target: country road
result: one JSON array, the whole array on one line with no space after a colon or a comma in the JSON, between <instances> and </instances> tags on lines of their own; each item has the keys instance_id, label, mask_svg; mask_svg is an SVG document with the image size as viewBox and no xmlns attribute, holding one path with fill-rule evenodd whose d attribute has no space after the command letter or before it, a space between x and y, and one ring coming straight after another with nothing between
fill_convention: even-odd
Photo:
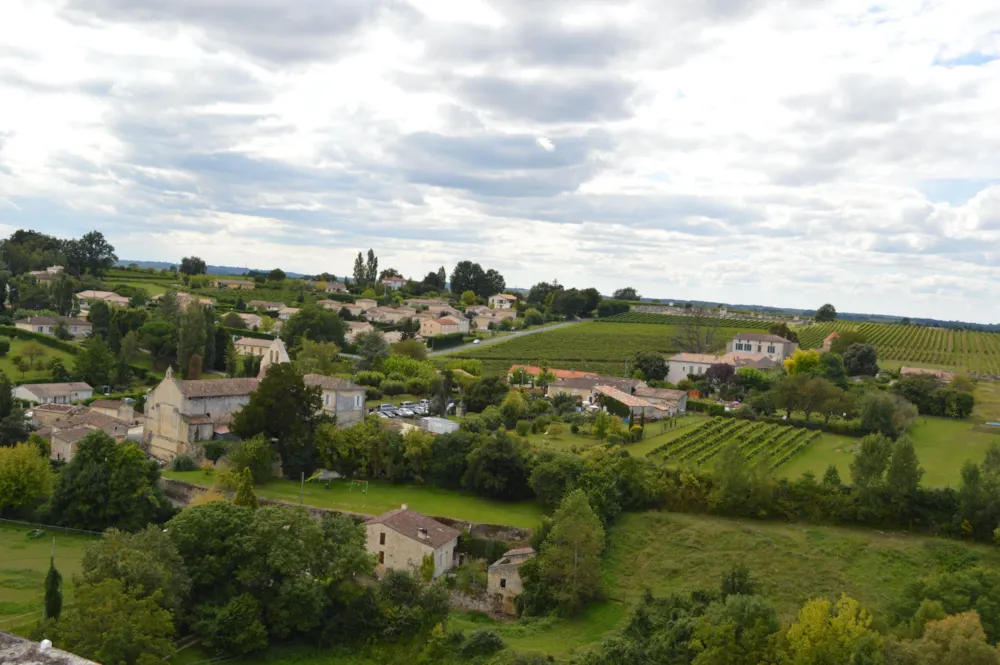
<instances>
[{"instance_id":1,"label":"country road","mask_svg":"<svg viewBox=\"0 0 1000 665\"><path fill-rule=\"evenodd\" d=\"M451 354L466 350L481 348L488 345L497 344L520 337L546 332L573 325L577 325L585 321L574 321L572 322L566 322L548 326L520 331L507 335L484 339L477 344L470 343L438 351L432 351L428 353L428 357L432 357Z\"/></svg>"}]
</instances>

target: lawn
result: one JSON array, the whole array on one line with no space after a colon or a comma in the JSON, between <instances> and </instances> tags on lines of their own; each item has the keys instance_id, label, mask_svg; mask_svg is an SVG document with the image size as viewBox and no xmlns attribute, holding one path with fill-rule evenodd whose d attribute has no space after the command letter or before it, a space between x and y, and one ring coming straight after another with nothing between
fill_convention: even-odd
<instances>
[{"instance_id":1,"label":"lawn","mask_svg":"<svg viewBox=\"0 0 1000 665\"><path fill-rule=\"evenodd\" d=\"M996 433L988 431L976 421L947 419L920 416L910 432L921 465L924 469L922 485L938 487L948 486L957 488L960 481L960 469L967 459L979 464L984 458L986 451L992 443L1000 444L1000 427ZM848 483L850 476L849 466L858 440L825 434L820 440L809 446L781 467L781 475L791 478L797 477L808 470L820 477L830 463L836 465L843 480Z\"/></svg>"},{"instance_id":2,"label":"lawn","mask_svg":"<svg viewBox=\"0 0 1000 665\"><path fill-rule=\"evenodd\" d=\"M1000 421L1000 382L994 381L981 380L976 384L975 395L976 403L974 411L974 416L989 421Z\"/></svg>"},{"instance_id":3,"label":"lawn","mask_svg":"<svg viewBox=\"0 0 1000 665\"><path fill-rule=\"evenodd\" d=\"M64 604L72 603L72 576L79 573L83 547L95 538L83 535L68 535L51 530L39 539L28 538L29 527L0 523L0 630L17 630L21 632L40 618L40 614L30 614L41 611L44 595L44 579L49 566L52 538L56 538L55 555L56 566L63 577Z\"/></svg>"},{"instance_id":4,"label":"lawn","mask_svg":"<svg viewBox=\"0 0 1000 665\"><path fill-rule=\"evenodd\" d=\"M551 437L543 433L530 433L525 437L531 446L535 448L558 450L564 452L577 452L601 443L592 436L583 432L576 434L571 432L568 425L564 425L565 433L557 437Z\"/></svg>"},{"instance_id":5,"label":"lawn","mask_svg":"<svg viewBox=\"0 0 1000 665\"><path fill-rule=\"evenodd\" d=\"M54 358L61 358L67 370L72 371L74 359L72 354L46 346L34 341L15 338L11 340L11 348L5 357L0 358L0 369L8 375L12 380L20 382L29 382L34 379L51 379L51 373L42 367ZM26 372L23 376L12 364L11 357L19 355L23 356L22 350L25 344L36 344L44 350L45 355L35 360L35 370Z\"/></svg>"},{"instance_id":6,"label":"lawn","mask_svg":"<svg viewBox=\"0 0 1000 665\"><path fill-rule=\"evenodd\" d=\"M429 486L401 485L378 481L370 481L368 493L363 493L346 482L335 482L330 490L318 483L306 483L303 496L303 504L370 515L375 515L398 508L405 503L412 509L430 516L438 516L477 523L507 525L529 529L537 527L543 513L541 506L533 502L505 502L490 500L458 491L447 490ZM300 482L275 479L254 490L261 497L299 503ZM200 471L184 472L164 471L163 476L207 487L213 486L214 479Z\"/></svg>"}]
</instances>

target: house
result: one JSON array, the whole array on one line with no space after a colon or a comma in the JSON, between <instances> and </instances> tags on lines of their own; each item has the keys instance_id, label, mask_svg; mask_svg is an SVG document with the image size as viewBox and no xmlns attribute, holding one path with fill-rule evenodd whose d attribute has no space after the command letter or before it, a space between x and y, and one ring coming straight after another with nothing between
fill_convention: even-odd
<instances>
[{"instance_id":1,"label":"house","mask_svg":"<svg viewBox=\"0 0 1000 665\"><path fill-rule=\"evenodd\" d=\"M495 309L509 309L513 308L517 301L517 297L509 294L496 294L489 297L488 302L490 308Z\"/></svg>"},{"instance_id":2,"label":"house","mask_svg":"<svg viewBox=\"0 0 1000 665\"><path fill-rule=\"evenodd\" d=\"M404 503L402 508L390 511L365 522L367 552L377 555L377 571L394 570L419 571L426 557L432 557L434 565L433 577L436 578L456 565L459 531L422 514L410 510Z\"/></svg>"},{"instance_id":3,"label":"house","mask_svg":"<svg viewBox=\"0 0 1000 665\"><path fill-rule=\"evenodd\" d=\"M348 380L316 374L307 374L303 377L306 385L320 387L322 394L322 409L324 413L335 416L338 426L345 427L359 422L364 419L365 411L365 388Z\"/></svg>"},{"instance_id":4,"label":"house","mask_svg":"<svg viewBox=\"0 0 1000 665\"><path fill-rule=\"evenodd\" d=\"M353 304L331 299L321 299L323 300L318 300L316 304L328 310L339 311L341 308L353 306ZM358 314L362 311L359 307L358 309ZM353 311L351 315L357 315Z\"/></svg>"},{"instance_id":5,"label":"house","mask_svg":"<svg viewBox=\"0 0 1000 665\"><path fill-rule=\"evenodd\" d=\"M835 340L841 338L838 332L834 331L824 338L822 348L825 353L831 350L832 344Z\"/></svg>"},{"instance_id":6,"label":"house","mask_svg":"<svg viewBox=\"0 0 1000 665\"><path fill-rule=\"evenodd\" d=\"M99 301L103 301L110 306L121 307L126 307L130 304L130 299L109 291L89 290L85 290L76 294L79 301L81 309L85 310L89 309L91 303Z\"/></svg>"},{"instance_id":7,"label":"house","mask_svg":"<svg viewBox=\"0 0 1000 665\"><path fill-rule=\"evenodd\" d=\"M100 429L120 442L127 437L129 424L119 419L88 408L62 421L57 422L53 427L54 431L79 427L83 427L93 430Z\"/></svg>"},{"instance_id":8,"label":"house","mask_svg":"<svg viewBox=\"0 0 1000 665\"><path fill-rule=\"evenodd\" d=\"M798 347L797 343L785 339L779 336L767 333L746 333L740 332L727 344L727 351L731 353L762 354L766 356L777 363L781 363L787 358L791 356Z\"/></svg>"},{"instance_id":9,"label":"house","mask_svg":"<svg viewBox=\"0 0 1000 665\"><path fill-rule=\"evenodd\" d=\"M92 411L112 417L127 423L133 423L137 421L133 405L120 400L112 400L100 399L90 403L88 408Z\"/></svg>"},{"instance_id":10,"label":"house","mask_svg":"<svg viewBox=\"0 0 1000 665\"><path fill-rule=\"evenodd\" d=\"M361 307L363 312L377 307L377 301L373 299L367 298L360 298L355 300L355 304Z\"/></svg>"},{"instance_id":11,"label":"house","mask_svg":"<svg viewBox=\"0 0 1000 665\"><path fill-rule=\"evenodd\" d=\"M35 271L30 271L28 274L41 284L48 286L53 285L58 279L64 270L63 266L48 266L45 270Z\"/></svg>"},{"instance_id":12,"label":"house","mask_svg":"<svg viewBox=\"0 0 1000 665\"><path fill-rule=\"evenodd\" d=\"M416 311L412 308L406 307L391 308L385 307L376 307L365 312L365 316L368 320L386 323L397 323L407 318L412 318L416 315Z\"/></svg>"},{"instance_id":13,"label":"house","mask_svg":"<svg viewBox=\"0 0 1000 665\"><path fill-rule=\"evenodd\" d=\"M359 333L374 331L374 326L367 322L357 321L346 321L347 329L345 337L348 342L352 342Z\"/></svg>"},{"instance_id":14,"label":"house","mask_svg":"<svg viewBox=\"0 0 1000 665\"><path fill-rule=\"evenodd\" d=\"M72 460L75 455L78 442L93 431L91 428L81 426L52 432L50 438L50 459L58 461L68 462Z\"/></svg>"},{"instance_id":15,"label":"house","mask_svg":"<svg viewBox=\"0 0 1000 665\"><path fill-rule=\"evenodd\" d=\"M388 289L395 290L401 289L406 283L406 279L398 276L394 276L381 280L381 284Z\"/></svg>"},{"instance_id":16,"label":"house","mask_svg":"<svg viewBox=\"0 0 1000 665\"><path fill-rule=\"evenodd\" d=\"M390 344L396 344L402 341L402 332L398 331L391 331L382 333L382 336L385 341Z\"/></svg>"},{"instance_id":17,"label":"house","mask_svg":"<svg viewBox=\"0 0 1000 665\"><path fill-rule=\"evenodd\" d=\"M348 293L348 289L345 283L341 282L332 281L327 283L325 291L327 293Z\"/></svg>"},{"instance_id":18,"label":"house","mask_svg":"<svg viewBox=\"0 0 1000 665\"><path fill-rule=\"evenodd\" d=\"M247 329L254 330L258 330L263 322L263 317L257 314L242 312L244 313L237 313L237 315L243 322Z\"/></svg>"},{"instance_id":19,"label":"house","mask_svg":"<svg viewBox=\"0 0 1000 665\"><path fill-rule=\"evenodd\" d=\"M258 300L250 300L247 304L248 307L259 310L266 311L277 311L285 307L285 304L281 302Z\"/></svg>"},{"instance_id":20,"label":"house","mask_svg":"<svg viewBox=\"0 0 1000 665\"><path fill-rule=\"evenodd\" d=\"M42 427L52 427L56 423L84 410L86 407L80 405L50 403L33 406L25 415L36 425Z\"/></svg>"},{"instance_id":21,"label":"house","mask_svg":"<svg viewBox=\"0 0 1000 665\"><path fill-rule=\"evenodd\" d=\"M459 323L455 320L447 317L438 319L426 319L421 322L420 327L420 336L427 338L443 335L461 333L461 329Z\"/></svg>"},{"instance_id":22,"label":"house","mask_svg":"<svg viewBox=\"0 0 1000 665\"><path fill-rule=\"evenodd\" d=\"M750 367L764 371L776 368L779 364L765 354L760 354L733 352L722 355L683 352L675 355L667 360L668 370L666 381L675 384L691 375L702 375L712 364L728 364L737 368L744 367Z\"/></svg>"},{"instance_id":23,"label":"house","mask_svg":"<svg viewBox=\"0 0 1000 665\"><path fill-rule=\"evenodd\" d=\"M250 290L256 289L254 282L246 280L226 279L217 279L213 281L214 288L225 289Z\"/></svg>"},{"instance_id":24,"label":"house","mask_svg":"<svg viewBox=\"0 0 1000 665\"><path fill-rule=\"evenodd\" d=\"M487 596L492 605L494 612L506 614L512 616L516 614L514 600L523 592L523 586L519 573L520 565L536 555L534 548L529 547L510 549L498 560L487 568Z\"/></svg>"},{"instance_id":25,"label":"house","mask_svg":"<svg viewBox=\"0 0 1000 665\"><path fill-rule=\"evenodd\" d=\"M477 314L472 320L473 327L477 330L487 330L498 321L489 315Z\"/></svg>"},{"instance_id":26,"label":"house","mask_svg":"<svg viewBox=\"0 0 1000 665\"><path fill-rule=\"evenodd\" d=\"M648 419L657 419L666 417L667 413L648 400L628 393L611 386L599 385L594 387L595 401L599 401L603 398L610 398L624 405L630 409L630 423L638 416Z\"/></svg>"},{"instance_id":27,"label":"house","mask_svg":"<svg viewBox=\"0 0 1000 665\"><path fill-rule=\"evenodd\" d=\"M688 395L687 391L653 388L646 386L636 388L633 394L651 403L665 413L665 417L673 417L680 414L686 413Z\"/></svg>"},{"instance_id":28,"label":"house","mask_svg":"<svg viewBox=\"0 0 1000 665\"><path fill-rule=\"evenodd\" d=\"M81 382L67 382L65 383L25 384L16 387L13 392L14 397L37 404L69 404L89 398L93 395L93 389L89 384Z\"/></svg>"},{"instance_id":29,"label":"house","mask_svg":"<svg viewBox=\"0 0 1000 665\"><path fill-rule=\"evenodd\" d=\"M347 303L340 303L342 309L346 309L352 316L357 317L362 315L365 311L364 307L358 304L354 303L353 304ZM333 301L323 301L326 302L335 302Z\"/></svg>"},{"instance_id":30,"label":"house","mask_svg":"<svg viewBox=\"0 0 1000 665\"><path fill-rule=\"evenodd\" d=\"M299 308L289 307L284 307L279 310L278 315L279 320L286 321L299 312Z\"/></svg>"},{"instance_id":31,"label":"house","mask_svg":"<svg viewBox=\"0 0 1000 665\"><path fill-rule=\"evenodd\" d=\"M419 427L428 432L436 434L442 434L456 432L461 428L457 422L444 418L429 416L427 417L422 417L419 422Z\"/></svg>"},{"instance_id":32,"label":"house","mask_svg":"<svg viewBox=\"0 0 1000 665\"><path fill-rule=\"evenodd\" d=\"M450 307L450 303L444 300L435 298L414 298L407 301L407 305L414 307L419 307L417 306L425 307L432 309L440 307Z\"/></svg>"},{"instance_id":33,"label":"house","mask_svg":"<svg viewBox=\"0 0 1000 665\"><path fill-rule=\"evenodd\" d=\"M512 383L515 373L520 370L524 370L528 377L530 385L534 386L534 381L542 371L542 367L516 364L511 366L507 373L507 377L508 383ZM595 378L599 375L595 373L551 368L547 368L547 371L553 375L557 381L560 380L578 378Z\"/></svg>"},{"instance_id":34,"label":"house","mask_svg":"<svg viewBox=\"0 0 1000 665\"><path fill-rule=\"evenodd\" d=\"M183 310L187 308L190 303L196 302L204 306L210 306L214 305L214 301L209 298L198 298L189 293L183 292L174 292L179 308ZM163 298L163 294L152 297L151 301L158 302Z\"/></svg>"},{"instance_id":35,"label":"house","mask_svg":"<svg viewBox=\"0 0 1000 665\"><path fill-rule=\"evenodd\" d=\"M645 387L647 383L638 379L613 377L595 375L591 376L559 379L547 387L546 394L550 398L560 394L566 394L575 398L579 401L592 402L594 388L599 385L608 385L630 394L636 391L640 387Z\"/></svg>"},{"instance_id":36,"label":"house","mask_svg":"<svg viewBox=\"0 0 1000 665\"><path fill-rule=\"evenodd\" d=\"M458 327L460 332L467 334L470 332L471 322L463 315L460 314L456 315L450 315L442 317L438 320L444 319L454 321Z\"/></svg>"},{"instance_id":37,"label":"house","mask_svg":"<svg viewBox=\"0 0 1000 665\"><path fill-rule=\"evenodd\" d=\"M269 339L260 339L247 337L243 337L234 341L234 346L238 354L253 356L263 356L270 347L273 341Z\"/></svg>"},{"instance_id":38,"label":"house","mask_svg":"<svg viewBox=\"0 0 1000 665\"><path fill-rule=\"evenodd\" d=\"M69 317L30 316L15 322L15 327L19 329L49 335L54 335L57 328L60 324L65 325L66 329L75 337L82 337L91 334L93 328L90 322L80 319Z\"/></svg>"}]
</instances>

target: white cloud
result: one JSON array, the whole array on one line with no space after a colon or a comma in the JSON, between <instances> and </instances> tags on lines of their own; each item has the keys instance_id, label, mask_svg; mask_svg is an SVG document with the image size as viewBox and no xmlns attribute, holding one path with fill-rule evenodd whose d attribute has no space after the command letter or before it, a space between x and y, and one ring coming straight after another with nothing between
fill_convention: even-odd
<instances>
[{"instance_id":1,"label":"white cloud","mask_svg":"<svg viewBox=\"0 0 1000 665\"><path fill-rule=\"evenodd\" d=\"M1000 321L991 293L1000 276L1000 70L1000 13L995 2L816 0L798 3L565 0L457 3L434 0L358 3L348 0L301 0L293 13L279 0L254 2L185 0L155 5L124 0L6 0L0 35L0 228L30 227L65 236L100 227L125 257L175 260L194 251L213 263L346 273L358 249L376 248L382 264L415 276L467 258L501 270L513 286L548 279L610 291L629 283L651 296L810 307L832 300L841 310Z\"/></svg>"}]
</instances>

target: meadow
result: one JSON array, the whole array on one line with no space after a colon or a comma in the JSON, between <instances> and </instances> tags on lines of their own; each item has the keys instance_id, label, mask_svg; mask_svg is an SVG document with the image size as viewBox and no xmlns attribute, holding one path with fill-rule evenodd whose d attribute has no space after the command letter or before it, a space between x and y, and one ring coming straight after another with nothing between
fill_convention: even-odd
<instances>
[{"instance_id":1,"label":"meadow","mask_svg":"<svg viewBox=\"0 0 1000 665\"><path fill-rule=\"evenodd\" d=\"M74 364L74 358L70 353L40 344L31 340L12 338L10 349L5 357L0 357L0 370L7 374L12 380L20 383L38 379L51 379L51 373L43 367L54 358L61 358L67 370L72 371ZM19 355L23 357L23 347L27 344L35 344L41 346L45 353L43 357L36 359L34 369L26 372L22 376L21 372L14 367L11 358Z\"/></svg>"}]
</instances>

